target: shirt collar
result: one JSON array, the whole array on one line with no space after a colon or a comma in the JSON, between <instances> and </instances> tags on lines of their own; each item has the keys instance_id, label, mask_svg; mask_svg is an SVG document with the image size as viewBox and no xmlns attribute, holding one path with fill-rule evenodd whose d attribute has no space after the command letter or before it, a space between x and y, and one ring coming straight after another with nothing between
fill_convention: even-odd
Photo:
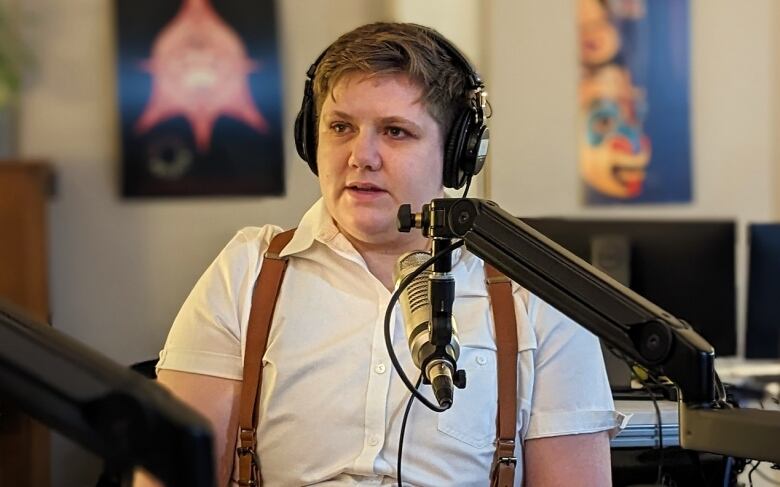
<instances>
[{"instance_id":1,"label":"shirt collar","mask_svg":"<svg viewBox=\"0 0 780 487\"><path fill-rule=\"evenodd\" d=\"M304 215L299 224L292 239L279 255L284 256L299 254L309 249L313 244L315 240L326 244L335 238L340 233L337 228L325 206L323 198L320 198Z\"/></svg>"}]
</instances>

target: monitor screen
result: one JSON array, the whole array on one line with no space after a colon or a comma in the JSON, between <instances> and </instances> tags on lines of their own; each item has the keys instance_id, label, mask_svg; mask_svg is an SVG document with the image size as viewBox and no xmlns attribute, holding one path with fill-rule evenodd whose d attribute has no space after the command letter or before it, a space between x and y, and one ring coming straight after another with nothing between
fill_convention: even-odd
<instances>
[{"instance_id":1,"label":"monitor screen","mask_svg":"<svg viewBox=\"0 0 780 487\"><path fill-rule=\"evenodd\" d=\"M780 283L777 278L780 274L780 223L772 224L752 224L748 226L749 266L748 274L746 351L746 358L780 358L780 315L777 311L777 302L780 295Z\"/></svg>"},{"instance_id":2,"label":"monitor screen","mask_svg":"<svg viewBox=\"0 0 780 487\"><path fill-rule=\"evenodd\" d=\"M721 220L628 220L545 218L522 218L525 222L580 257L678 318L686 321L714 347L717 356L730 356L736 353L735 221Z\"/></svg>"}]
</instances>

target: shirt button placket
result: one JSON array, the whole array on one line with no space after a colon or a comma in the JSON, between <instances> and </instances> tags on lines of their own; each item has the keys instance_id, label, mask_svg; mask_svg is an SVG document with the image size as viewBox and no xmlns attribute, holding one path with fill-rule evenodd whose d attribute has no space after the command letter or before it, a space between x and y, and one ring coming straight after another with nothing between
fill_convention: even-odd
<instances>
[{"instance_id":1,"label":"shirt button placket","mask_svg":"<svg viewBox=\"0 0 780 487\"><path fill-rule=\"evenodd\" d=\"M372 342L372 349L371 353L373 373L369 373L366 402L364 441L364 448L356 463L357 467L368 472L372 472L375 460L382 447L385 433L387 396L388 396L391 374L386 373L388 369L387 363L388 359L384 339L384 319L386 299L377 299L377 314Z\"/></svg>"}]
</instances>

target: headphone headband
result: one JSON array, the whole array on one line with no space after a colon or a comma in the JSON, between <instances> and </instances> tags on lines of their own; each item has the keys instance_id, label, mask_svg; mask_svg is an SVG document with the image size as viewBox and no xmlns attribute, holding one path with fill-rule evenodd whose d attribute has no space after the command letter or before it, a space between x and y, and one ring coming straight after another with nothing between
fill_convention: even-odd
<instances>
[{"instance_id":1,"label":"headphone headband","mask_svg":"<svg viewBox=\"0 0 780 487\"><path fill-rule=\"evenodd\" d=\"M439 45L447 51L449 55L457 60L467 75L469 83L468 88L472 90L479 90L484 89L484 84L478 73L473 67L466 57L456 46L443 36L433 29L431 28L415 24L420 28L427 32L433 39L437 41Z\"/></svg>"}]
</instances>

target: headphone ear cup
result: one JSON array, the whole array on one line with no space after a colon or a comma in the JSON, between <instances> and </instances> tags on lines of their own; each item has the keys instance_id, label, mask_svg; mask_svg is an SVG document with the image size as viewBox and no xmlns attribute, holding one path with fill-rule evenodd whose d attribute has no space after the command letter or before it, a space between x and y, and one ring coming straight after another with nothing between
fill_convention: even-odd
<instances>
[{"instance_id":1,"label":"headphone ear cup","mask_svg":"<svg viewBox=\"0 0 780 487\"><path fill-rule=\"evenodd\" d=\"M295 144L296 150L299 156L305 161L308 159L306 151L305 142L305 130L303 127L304 123L302 119L304 118L304 106L302 106L297 115L295 120L294 129L294 134Z\"/></svg>"},{"instance_id":2,"label":"headphone ear cup","mask_svg":"<svg viewBox=\"0 0 780 487\"><path fill-rule=\"evenodd\" d=\"M484 166L489 146L490 133L489 128L484 124L482 124L470 132L467 151L468 167L468 171L472 176L478 174Z\"/></svg>"},{"instance_id":3,"label":"headphone ear cup","mask_svg":"<svg viewBox=\"0 0 780 487\"><path fill-rule=\"evenodd\" d=\"M464 168L462 159L465 151L465 146L468 141L468 135L470 127L473 123L474 117L472 110L468 109L462 111L456 118L445 145L443 183L445 187L456 189L462 187L465 182Z\"/></svg>"},{"instance_id":4,"label":"headphone ear cup","mask_svg":"<svg viewBox=\"0 0 780 487\"><path fill-rule=\"evenodd\" d=\"M314 175L318 175L316 160L316 140L315 136L316 130L314 126L313 98L311 95L311 81L307 80L301 107L295 121L294 132L295 143L297 152L302 159L307 162Z\"/></svg>"}]
</instances>

